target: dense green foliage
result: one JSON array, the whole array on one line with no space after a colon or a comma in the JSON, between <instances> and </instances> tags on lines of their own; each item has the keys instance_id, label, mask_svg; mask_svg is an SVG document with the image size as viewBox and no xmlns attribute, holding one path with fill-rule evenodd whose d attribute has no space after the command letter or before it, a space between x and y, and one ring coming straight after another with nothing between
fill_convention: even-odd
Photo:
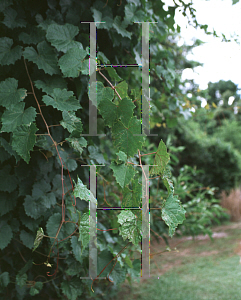
<instances>
[{"instance_id":1,"label":"dense green foliage","mask_svg":"<svg viewBox=\"0 0 241 300\"><path fill-rule=\"evenodd\" d=\"M89 101L94 95L88 93L89 71L89 24L79 22L90 21L106 21L97 25L97 58L102 64L113 63L123 64L140 63L141 43L141 26L133 22L159 22L151 26L150 43L151 60L150 64L152 109L151 128L162 118L169 128L177 126L179 120L191 118L189 103L179 86L181 72L188 64L181 51L176 55L174 38L170 32L181 29L174 22L175 9L183 9L184 16L189 9L194 20L195 16L191 6L182 2L164 11L162 2L138 0L129 0L125 3L110 0L106 3L102 1L52 0L41 1L19 0L3 0L0 9L0 114L1 122L0 153L0 199L1 203L0 238L1 259L0 291L7 299L43 299L43 297L75 300L79 297L86 299L110 299L119 284L129 277L140 276L140 256L135 256L134 251L141 253L142 221L141 211L123 210L97 210L98 273L107 280L79 279L88 276L89 260L89 203L96 204L96 199L88 188L89 170L85 165L106 165L97 169L97 207L139 207L141 202L141 169L133 166L140 164L140 157L143 164L158 165L150 169L150 176L160 178L151 180L153 189L157 189L161 178L166 197L160 200L158 194L151 204L152 208L158 208L155 218L151 213L151 222L159 234L173 236L176 229L185 219L185 211L179 199L183 200L188 211L188 204L174 190L172 172L176 172L175 166L169 163L170 157L162 136L154 137L137 136L141 131L141 74L138 68L116 68L106 67L97 73L98 134L103 133L107 136L82 136L89 132ZM234 154L222 145L232 161ZM140 155L155 152L155 156L149 155ZM111 82L111 87L103 75ZM205 231L206 220L202 224ZM196 226L191 221L189 227ZM189 62L193 67L195 62ZM218 156L216 163L220 163Z\"/></svg>"}]
</instances>

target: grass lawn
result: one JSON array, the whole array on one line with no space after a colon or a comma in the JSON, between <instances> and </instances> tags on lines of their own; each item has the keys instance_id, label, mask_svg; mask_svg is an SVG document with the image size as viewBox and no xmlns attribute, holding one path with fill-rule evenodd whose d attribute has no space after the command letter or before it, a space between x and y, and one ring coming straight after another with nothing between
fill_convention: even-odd
<instances>
[{"instance_id":1,"label":"grass lawn","mask_svg":"<svg viewBox=\"0 0 241 300\"><path fill-rule=\"evenodd\" d=\"M241 240L241 223L237 223L237 228L233 228L229 226L216 227L213 232L223 232L227 235L220 238L214 238L213 243L210 239L200 240L185 240L177 246L178 252L169 252L154 257L151 261L151 278L144 280L139 283L134 283L131 287L127 282L123 285L117 300L123 299L174 300L241 300L241 265L239 262L240 258L237 254L239 243ZM155 250L150 253L156 252L157 246L160 252L164 247L164 243L155 245ZM174 238L169 245L174 245L180 238Z\"/></svg>"}]
</instances>

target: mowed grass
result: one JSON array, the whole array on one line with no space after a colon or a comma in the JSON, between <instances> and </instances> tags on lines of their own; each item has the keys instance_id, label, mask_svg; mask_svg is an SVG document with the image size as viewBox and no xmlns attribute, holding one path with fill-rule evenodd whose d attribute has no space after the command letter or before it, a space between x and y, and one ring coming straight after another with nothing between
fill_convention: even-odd
<instances>
[{"instance_id":1,"label":"mowed grass","mask_svg":"<svg viewBox=\"0 0 241 300\"><path fill-rule=\"evenodd\" d=\"M240 258L237 253L241 239L241 227L234 229L224 229L221 231L227 233L227 236L222 238L215 238L213 242L209 240L190 241L184 241L178 248L179 252L172 252L161 255L155 257L155 263L151 263L151 278L144 280L139 283L135 283L131 286L125 283L122 287L117 299L162 300L201 300L205 299L210 300L241 300L241 265L239 262Z\"/></svg>"}]
</instances>

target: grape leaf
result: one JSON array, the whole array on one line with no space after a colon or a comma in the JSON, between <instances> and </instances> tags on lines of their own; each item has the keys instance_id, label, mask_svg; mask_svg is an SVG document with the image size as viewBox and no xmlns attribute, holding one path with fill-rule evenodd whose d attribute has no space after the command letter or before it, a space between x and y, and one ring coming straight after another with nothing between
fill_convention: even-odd
<instances>
[{"instance_id":1,"label":"grape leaf","mask_svg":"<svg viewBox=\"0 0 241 300\"><path fill-rule=\"evenodd\" d=\"M75 111L81 108L81 107L78 100L73 96L73 92L71 91L67 91L66 89L54 88L53 93L50 95L52 96L44 95L42 99L44 103L48 106L50 105L59 110L64 111Z\"/></svg>"},{"instance_id":2,"label":"grape leaf","mask_svg":"<svg viewBox=\"0 0 241 300\"><path fill-rule=\"evenodd\" d=\"M109 167L113 170L116 180L122 188L131 182L134 176L137 171L134 168L134 167L129 164L121 164L117 165L116 163L112 161L110 166Z\"/></svg>"},{"instance_id":3,"label":"grape leaf","mask_svg":"<svg viewBox=\"0 0 241 300\"><path fill-rule=\"evenodd\" d=\"M12 78L8 78L4 81L0 82L0 104L8 109L12 109L18 102L23 101L23 100L27 95L26 90L21 88L22 89L17 89L18 83L18 82L16 79Z\"/></svg>"},{"instance_id":4,"label":"grape leaf","mask_svg":"<svg viewBox=\"0 0 241 300\"><path fill-rule=\"evenodd\" d=\"M124 207L139 207L142 200L142 186L143 185L139 184L138 179L134 179L132 184L133 186L131 191L128 187L125 187L125 188L123 192L123 197L121 206Z\"/></svg>"},{"instance_id":5,"label":"grape leaf","mask_svg":"<svg viewBox=\"0 0 241 300\"><path fill-rule=\"evenodd\" d=\"M110 66L112 67L106 67L106 69L108 73L111 78L112 79L116 81L121 81L122 79L117 73L114 67ZM99 50L98 53L99 55Z\"/></svg>"},{"instance_id":6,"label":"grape leaf","mask_svg":"<svg viewBox=\"0 0 241 300\"><path fill-rule=\"evenodd\" d=\"M81 257L81 247L80 242L79 242L77 237L76 236L72 236L71 239L71 246L73 251L74 257L75 257L77 261L81 262L84 260Z\"/></svg>"},{"instance_id":7,"label":"grape leaf","mask_svg":"<svg viewBox=\"0 0 241 300\"><path fill-rule=\"evenodd\" d=\"M53 213L55 214L51 215L46 224L47 232L48 236L55 237L56 233L57 233L62 220L62 215L59 213ZM58 238L60 240L61 240L67 237L73 233L75 229L75 225L72 223L63 223L63 224L59 233Z\"/></svg>"},{"instance_id":8,"label":"grape leaf","mask_svg":"<svg viewBox=\"0 0 241 300\"><path fill-rule=\"evenodd\" d=\"M79 227L79 236L78 241L81 241L82 248L82 252L86 247L89 243L91 237L92 239L95 235L93 229L96 225L94 221L89 215L89 213L85 213L81 215L78 223ZM91 228L92 230L89 229Z\"/></svg>"},{"instance_id":9,"label":"grape leaf","mask_svg":"<svg viewBox=\"0 0 241 300\"><path fill-rule=\"evenodd\" d=\"M12 194L1 192L0 193L1 205L0 216L2 216L9 212L10 211L12 211L16 205L17 201L17 192L15 192ZM0 177L0 182L1 180L1 175Z\"/></svg>"},{"instance_id":10,"label":"grape leaf","mask_svg":"<svg viewBox=\"0 0 241 300\"><path fill-rule=\"evenodd\" d=\"M81 283L80 279L79 279L76 277L75 277L71 279L71 281L64 280L61 284L61 289L64 295L70 300L75 300L82 294Z\"/></svg>"},{"instance_id":11,"label":"grape leaf","mask_svg":"<svg viewBox=\"0 0 241 300\"><path fill-rule=\"evenodd\" d=\"M144 142L144 136L138 136L134 134L141 134L141 124L139 120L135 116L130 119L128 126L126 126L120 121L114 124L113 128L112 133L113 144L116 149L120 151L120 150L127 154L128 157L136 155L138 148L140 151Z\"/></svg>"},{"instance_id":12,"label":"grape leaf","mask_svg":"<svg viewBox=\"0 0 241 300\"><path fill-rule=\"evenodd\" d=\"M118 93L122 99L128 97L128 86L126 82L127 81L123 81L121 82L117 85L115 87ZM134 104L133 105L134 107Z\"/></svg>"},{"instance_id":13,"label":"grape leaf","mask_svg":"<svg viewBox=\"0 0 241 300\"><path fill-rule=\"evenodd\" d=\"M30 249L33 247L34 243L34 238L33 234L30 233L24 230L21 230L20 235L20 239L23 243L24 245Z\"/></svg>"},{"instance_id":14,"label":"grape leaf","mask_svg":"<svg viewBox=\"0 0 241 300\"><path fill-rule=\"evenodd\" d=\"M47 31L46 38L51 44L53 46L59 51L61 51L65 53L70 49L74 47L79 47L77 48L83 49L83 48L82 44L76 41L73 41L73 39L79 32L79 28L76 26L66 23L68 24L61 25L57 24L53 24L49 25Z\"/></svg>"},{"instance_id":15,"label":"grape leaf","mask_svg":"<svg viewBox=\"0 0 241 300\"><path fill-rule=\"evenodd\" d=\"M18 154L17 155L16 151L14 151L10 145L4 138L0 137L0 144L10 155L15 157L17 163L20 159L20 158Z\"/></svg>"},{"instance_id":16,"label":"grape leaf","mask_svg":"<svg viewBox=\"0 0 241 300\"><path fill-rule=\"evenodd\" d=\"M96 160L99 164L105 164L106 162L102 153L101 154L96 146L89 145L91 146L88 146L88 150L90 154L89 157Z\"/></svg>"},{"instance_id":17,"label":"grape leaf","mask_svg":"<svg viewBox=\"0 0 241 300\"><path fill-rule=\"evenodd\" d=\"M11 170L11 166L10 165L6 165L2 167L1 166L0 175L0 190L5 192L9 192L10 193L14 191L17 187L18 180L17 179L15 176L10 174Z\"/></svg>"},{"instance_id":18,"label":"grape leaf","mask_svg":"<svg viewBox=\"0 0 241 300\"><path fill-rule=\"evenodd\" d=\"M26 27L26 21L17 17L18 14L17 11L10 7L8 7L3 11L4 15L4 20L1 22L4 24L9 28L12 29L20 27Z\"/></svg>"},{"instance_id":19,"label":"grape leaf","mask_svg":"<svg viewBox=\"0 0 241 300\"><path fill-rule=\"evenodd\" d=\"M30 151L34 149L33 148L36 139L35 134L38 129L34 123L33 123L29 126L25 125L21 125L17 127L13 133L12 146L13 150L15 150L25 161L25 162L29 163L30 157Z\"/></svg>"},{"instance_id":20,"label":"grape leaf","mask_svg":"<svg viewBox=\"0 0 241 300\"><path fill-rule=\"evenodd\" d=\"M133 110L135 106L129 98L125 98L120 101L119 105L114 104L111 100L113 99L113 96L105 93L106 88L103 92L101 101L98 107L100 113L104 119L107 126L112 127L118 120L120 118L122 122L127 127L130 120L133 115Z\"/></svg>"},{"instance_id":21,"label":"grape leaf","mask_svg":"<svg viewBox=\"0 0 241 300\"><path fill-rule=\"evenodd\" d=\"M16 277L16 284L20 286L21 287L25 286L26 284L27 278L27 274L25 273L22 274L18 273Z\"/></svg>"},{"instance_id":22,"label":"grape leaf","mask_svg":"<svg viewBox=\"0 0 241 300\"><path fill-rule=\"evenodd\" d=\"M38 89L42 89L42 91L49 95L53 94L53 92L54 88L67 89L67 82L61 77L57 75L53 75L51 76L47 74L45 74L45 76L43 80L38 80L34 81L35 85Z\"/></svg>"},{"instance_id":23,"label":"grape leaf","mask_svg":"<svg viewBox=\"0 0 241 300\"><path fill-rule=\"evenodd\" d=\"M29 195L28 194L25 198L24 202L23 206L24 204L25 211L27 215L34 219L41 217L41 215L45 214L47 209L39 199L37 199Z\"/></svg>"},{"instance_id":24,"label":"grape leaf","mask_svg":"<svg viewBox=\"0 0 241 300\"><path fill-rule=\"evenodd\" d=\"M9 277L9 273L7 272L2 272L2 274L0 274L0 290L3 288L7 287L7 285L8 285L10 281Z\"/></svg>"},{"instance_id":25,"label":"grape leaf","mask_svg":"<svg viewBox=\"0 0 241 300\"><path fill-rule=\"evenodd\" d=\"M81 199L81 200L90 201L93 203L97 203L97 201L94 197L91 191L82 183L81 179L77 176L77 184L75 184L74 192L74 196Z\"/></svg>"},{"instance_id":26,"label":"grape leaf","mask_svg":"<svg viewBox=\"0 0 241 300\"><path fill-rule=\"evenodd\" d=\"M17 60L21 58L22 52L22 47L18 45L11 49L11 48L13 44L13 40L7 37L2 37L4 38L0 38L0 65L7 65L14 64Z\"/></svg>"},{"instance_id":27,"label":"grape leaf","mask_svg":"<svg viewBox=\"0 0 241 300\"><path fill-rule=\"evenodd\" d=\"M182 224L185 219L185 215L186 211L185 210L181 205L180 201L177 198L177 196L173 196L171 193L168 197L162 210L162 218L169 227L169 236L172 237L178 224Z\"/></svg>"},{"instance_id":28,"label":"grape leaf","mask_svg":"<svg viewBox=\"0 0 241 300\"><path fill-rule=\"evenodd\" d=\"M87 142L85 138L81 137L79 138L66 138L67 141L71 143L72 148L79 152L80 156L82 154L83 150L83 148L87 146Z\"/></svg>"},{"instance_id":29,"label":"grape leaf","mask_svg":"<svg viewBox=\"0 0 241 300\"><path fill-rule=\"evenodd\" d=\"M40 69L44 70L45 72L46 73L51 75L56 74L60 74L60 72L57 64L58 60L57 61L57 56L53 48L51 46L50 47L46 41L41 41L37 46L38 52L32 47L26 47L23 54L25 59L27 59L30 61L34 62L38 67Z\"/></svg>"},{"instance_id":30,"label":"grape leaf","mask_svg":"<svg viewBox=\"0 0 241 300\"><path fill-rule=\"evenodd\" d=\"M127 160L127 156L124 152L120 151L117 153L116 153L119 158L119 160L125 163ZM118 164L118 161L117 162Z\"/></svg>"},{"instance_id":31,"label":"grape leaf","mask_svg":"<svg viewBox=\"0 0 241 300\"><path fill-rule=\"evenodd\" d=\"M7 246L10 242L13 237L12 229L11 228L5 221L1 221L0 226L0 249L2 250L7 247Z\"/></svg>"},{"instance_id":32,"label":"grape leaf","mask_svg":"<svg viewBox=\"0 0 241 300\"><path fill-rule=\"evenodd\" d=\"M162 140L161 140L158 147L157 151L155 155L154 161L154 165L158 165L157 166L153 166L150 172L151 175L155 174L158 175L162 175L168 162L170 158L169 153L168 155L166 146Z\"/></svg>"},{"instance_id":33,"label":"grape leaf","mask_svg":"<svg viewBox=\"0 0 241 300\"><path fill-rule=\"evenodd\" d=\"M31 296L33 296L37 294L39 294L39 293L43 287L43 283L41 282L35 282L34 286L31 286L30 291L31 292L29 292Z\"/></svg>"},{"instance_id":34,"label":"grape leaf","mask_svg":"<svg viewBox=\"0 0 241 300\"><path fill-rule=\"evenodd\" d=\"M67 53L62 56L59 60L58 64L65 78L66 77L72 77L74 78L79 76L80 71L84 71L84 75L88 75L86 73L86 65L83 65L83 61L87 54L85 50L75 47L67 51Z\"/></svg>"},{"instance_id":35,"label":"grape leaf","mask_svg":"<svg viewBox=\"0 0 241 300\"><path fill-rule=\"evenodd\" d=\"M120 234L123 238L125 240L128 238L133 244L137 245L141 240L141 234L140 232L141 228L140 226L141 224L137 222L137 219L135 215L129 210L125 211L122 211L118 216L118 222L121 225L119 229L120 233Z\"/></svg>"},{"instance_id":36,"label":"grape leaf","mask_svg":"<svg viewBox=\"0 0 241 300\"><path fill-rule=\"evenodd\" d=\"M168 191L168 194L172 194L174 193L174 189L173 182L171 179L172 174L171 173L170 169L167 167L166 167L163 173L162 179L164 184L166 187Z\"/></svg>"},{"instance_id":37,"label":"grape leaf","mask_svg":"<svg viewBox=\"0 0 241 300\"><path fill-rule=\"evenodd\" d=\"M25 110L24 111L25 103L21 102L15 105L11 110L5 110L5 111L2 116L2 127L1 131L6 132L13 132L17 126L22 125L30 125L34 120L35 122L36 112L35 108L31 107L30 107Z\"/></svg>"},{"instance_id":38,"label":"grape leaf","mask_svg":"<svg viewBox=\"0 0 241 300\"><path fill-rule=\"evenodd\" d=\"M113 27L116 29L117 33L121 34L123 38L124 37L128 37L130 40L131 38L132 33L127 31L126 29L125 29L127 25L124 24L124 22L121 22L121 18L120 16L116 16L113 23Z\"/></svg>"},{"instance_id":39,"label":"grape leaf","mask_svg":"<svg viewBox=\"0 0 241 300\"><path fill-rule=\"evenodd\" d=\"M33 250L31 251L35 251L36 249L40 244L44 236L44 232L42 228L40 227L37 232L36 237L34 241L34 242Z\"/></svg>"},{"instance_id":40,"label":"grape leaf","mask_svg":"<svg viewBox=\"0 0 241 300\"><path fill-rule=\"evenodd\" d=\"M45 39L45 33L42 28L38 27L31 26L29 32L20 32L18 39L24 43L25 44L37 44L41 42Z\"/></svg>"},{"instance_id":41,"label":"grape leaf","mask_svg":"<svg viewBox=\"0 0 241 300\"><path fill-rule=\"evenodd\" d=\"M69 149L60 148L59 154L61 158L64 163L64 169L68 169L70 172L76 170L76 169L78 166L76 160L70 158L72 151L73 150ZM56 157L57 162L61 167L61 163L58 157Z\"/></svg>"},{"instance_id":42,"label":"grape leaf","mask_svg":"<svg viewBox=\"0 0 241 300\"><path fill-rule=\"evenodd\" d=\"M96 100L97 103L97 107L101 101L102 97L103 90L106 89L103 84L102 82L98 81L96 82L92 82L90 86L90 88L88 92L89 99L91 100L94 105ZM94 100L95 98L95 102Z\"/></svg>"},{"instance_id":43,"label":"grape leaf","mask_svg":"<svg viewBox=\"0 0 241 300\"><path fill-rule=\"evenodd\" d=\"M82 123L80 118L76 117L74 113L72 112L67 111L63 111L62 113L63 119L60 123L64 128L66 128L71 134L73 131L74 135L76 134L80 135L82 131L83 127Z\"/></svg>"}]
</instances>

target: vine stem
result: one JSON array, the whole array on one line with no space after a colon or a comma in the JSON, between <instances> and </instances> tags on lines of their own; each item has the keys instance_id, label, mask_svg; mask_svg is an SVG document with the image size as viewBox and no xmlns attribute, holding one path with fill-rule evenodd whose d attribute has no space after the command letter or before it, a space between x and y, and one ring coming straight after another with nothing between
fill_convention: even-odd
<instances>
[{"instance_id":1,"label":"vine stem","mask_svg":"<svg viewBox=\"0 0 241 300\"><path fill-rule=\"evenodd\" d=\"M97 68L97 70L102 77L108 82L111 87L115 92L120 100L122 100L122 99L116 89L112 84L101 72L99 68Z\"/></svg>"},{"instance_id":2,"label":"vine stem","mask_svg":"<svg viewBox=\"0 0 241 300\"><path fill-rule=\"evenodd\" d=\"M23 57L25 67L30 83L33 95L35 100L38 107L39 113L45 125L47 132L46 136L49 136L52 141L57 153L61 166L61 173L62 193L62 219L55 237L55 239L50 249L49 256L48 254L48 259L50 258L50 254L53 247L57 239L57 243L58 245L58 241L57 237L64 222L65 224L65 207L64 198L65 194L64 189L64 180L63 173L64 165L66 166L69 176L72 187L73 188L72 180L68 169L61 157L58 149L58 145L51 135L48 124L47 123L42 112L41 107L35 93L34 87L29 73L25 59ZM57 260L57 267L55 273L52 275L48 275L48 271L46 276L52 276L56 274L58 267L59 255L58 253ZM74 195L75 203L76 206L76 199Z\"/></svg>"}]
</instances>

